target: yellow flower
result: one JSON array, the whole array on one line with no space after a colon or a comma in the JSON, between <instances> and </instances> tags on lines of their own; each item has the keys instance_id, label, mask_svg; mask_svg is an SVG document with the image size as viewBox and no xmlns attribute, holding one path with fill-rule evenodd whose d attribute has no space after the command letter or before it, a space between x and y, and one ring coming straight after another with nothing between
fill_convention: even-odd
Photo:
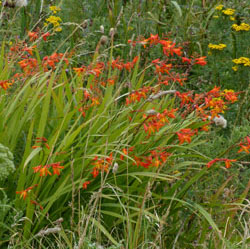
<instances>
[{"instance_id":1,"label":"yellow flower","mask_svg":"<svg viewBox=\"0 0 250 249\"><path fill-rule=\"evenodd\" d=\"M62 31L62 27L60 26L56 28L55 27L55 32L61 32Z\"/></svg>"},{"instance_id":2,"label":"yellow flower","mask_svg":"<svg viewBox=\"0 0 250 249\"><path fill-rule=\"evenodd\" d=\"M224 6L222 4L217 6L216 5L215 9L219 10L223 10L222 9Z\"/></svg>"},{"instance_id":3,"label":"yellow flower","mask_svg":"<svg viewBox=\"0 0 250 249\"><path fill-rule=\"evenodd\" d=\"M55 14L59 11L61 11L61 8L56 6L51 6L49 7L51 11Z\"/></svg>"},{"instance_id":4,"label":"yellow flower","mask_svg":"<svg viewBox=\"0 0 250 249\"><path fill-rule=\"evenodd\" d=\"M245 23L241 23L240 25L234 24L232 25L232 29L233 29L238 32L239 31L249 31L250 29L250 25Z\"/></svg>"},{"instance_id":5,"label":"yellow flower","mask_svg":"<svg viewBox=\"0 0 250 249\"><path fill-rule=\"evenodd\" d=\"M60 24L60 22L62 22L61 18L57 16L51 16L45 20L48 21L46 22L53 24L54 27L58 27Z\"/></svg>"},{"instance_id":6,"label":"yellow flower","mask_svg":"<svg viewBox=\"0 0 250 249\"><path fill-rule=\"evenodd\" d=\"M216 19L220 17L218 15L214 15L216 16L214 16L212 17Z\"/></svg>"},{"instance_id":7,"label":"yellow flower","mask_svg":"<svg viewBox=\"0 0 250 249\"><path fill-rule=\"evenodd\" d=\"M250 59L246 57L240 57L240 58L232 60L233 63L237 64L241 64L245 66L250 66Z\"/></svg>"},{"instance_id":8,"label":"yellow flower","mask_svg":"<svg viewBox=\"0 0 250 249\"><path fill-rule=\"evenodd\" d=\"M222 11L224 14L230 16L234 14L235 10L236 9L232 9L228 8L228 9Z\"/></svg>"},{"instance_id":9,"label":"yellow flower","mask_svg":"<svg viewBox=\"0 0 250 249\"><path fill-rule=\"evenodd\" d=\"M230 15L230 20L233 21L237 20L234 18L236 17L231 16Z\"/></svg>"},{"instance_id":10,"label":"yellow flower","mask_svg":"<svg viewBox=\"0 0 250 249\"><path fill-rule=\"evenodd\" d=\"M234 66L232 67L233 71L236 71L234 72L238 71L238 67L237 66Z\"/></svg>"},{"instance_id":11,"label":"yellow flower","mask_svg":"<svg viewBox=\"0 0 250 249\"><path fill-rule=\"evenodd\" d=\"M216 50L222 50L228 46L225 44L217 44L219 45L209 43L208 47L211 49Z\"/></svg>"}]
</instances>

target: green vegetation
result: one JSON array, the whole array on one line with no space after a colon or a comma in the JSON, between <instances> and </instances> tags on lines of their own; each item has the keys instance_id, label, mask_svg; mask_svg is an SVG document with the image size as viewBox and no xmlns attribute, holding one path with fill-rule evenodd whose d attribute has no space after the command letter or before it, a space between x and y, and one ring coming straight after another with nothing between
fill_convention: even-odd
<instances>
[{"instance_id":1,"label":"green vegetation","mask_svg":"<svg viewBox=\"0 0 250 249\"><path fill-rule=\"evenodd\" d=\"M249 14L248 1L212 1L117 0L75 1L9 0L1 1L0 10L0 188L0 248L90 248L127 249L198 248L247 249L250 245L249 165L250 135L249 71L250 63L249 38L250 31Z\"/></svg>"}]
</instances>

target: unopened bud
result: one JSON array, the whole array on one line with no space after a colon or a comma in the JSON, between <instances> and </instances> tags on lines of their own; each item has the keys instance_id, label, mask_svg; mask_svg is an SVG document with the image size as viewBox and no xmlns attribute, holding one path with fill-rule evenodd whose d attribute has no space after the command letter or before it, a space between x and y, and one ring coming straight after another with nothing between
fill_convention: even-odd
<instances>
[{"instance_id":1,"label":"unopened bud","mask_svg":"<svg viewBox=\"0 0 250 249\"><path fill-rule=\"evenodd\" d=\"M115 29L113 28L111 28L109 32L109 34L112 38L113 37L115 33Z\"/></svg>"},{"instance_id":2,"label":"unopened bud","mask_svg":"<svg viewBox=\"0 0 250 249\"><path fill-rule=\"evenodd\" d=\"M104 33L104 26L102 24L100 27L100 31L103 35Z\"/></svg>"},{"instance_id":3,"label":"unopened bud","mask_svg":"<svg viewBox=\"0 0 250 249\"><path fill-rule=\"evenodd\" d=\"M119 166L117 162L115 162L113 167L112 172L115 174L118 170Z\"/></svg>"},{"instance_id":4,"label":"unopened bud","mask_svg":"<svg viewBox=\"0 0 250 249\"><path fill-rule=\"evenodd\" d=\"M88 24L88 20L86 19L82 24L82 28L85 29L87 28Z\"/></svg>"},{"instance_id":5,"label":"unopened bud","mask_svg":"<svg viewBox=\"0 0 250 249\"><path fill-rule=\"evenodd\" d=\"M101 45L103 45L107 44L108 40L108 37L104 35L103 35L100 40Z\"/></svg>"}]
</instances>

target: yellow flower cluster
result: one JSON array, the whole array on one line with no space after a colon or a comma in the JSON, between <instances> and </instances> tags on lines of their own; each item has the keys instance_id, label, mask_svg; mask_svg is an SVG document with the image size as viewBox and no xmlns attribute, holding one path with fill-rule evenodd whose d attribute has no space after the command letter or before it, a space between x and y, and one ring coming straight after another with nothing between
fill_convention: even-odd
<instances>
[{"instance_id":1,"label":"yellow flower cluster","mask_svg":"<svg viewBox=\"0 0 250 249\"><path fill-rule=\"evenodd\" d=\"M221 4L221 5L216 6L215 9L220 10L222 10L224 6L224 5Z\"/></svg>"},{"instance_id":2,"label":"yellow flower cluster","mask_svg":"<svg viewBox=\"0 0 250 249\"><path fill-rule=\"evenodd\" d=\"M233 71L236 71L234 72L238 71L238 67L237 66L234 66L232 67Z\"/></svg>"},{"instance_id":3,"label":"yellow flower cluster","mask_svg":"<svg viewBox=\"0 0 250 249\"><path fill-rule=\"evenodd\" d=\"M250 68L250 59L246 57L240 57L240 58L232 60L235 64L241 64L245 66L249 66Z\"/></svg>"},{"instance_id":4,"label":"yellow flower cluster","mask_svg":"<svg viewBox=\"0 0 250 249\"><path fill-rule=\"evenodd\" d=\"M48 23L44 23L45 26L49 25L47 24L49 23L53 25L54 29L56 32L60 32L62 29L60 26L60 22L62 22L61 18L57 16L53 16L51 15L50 17L46 19L46 22Z\"/></svg>"},{"instance_id":5,"label":"yellow flower cluster","mask_svg":"<svg viewBox=\"0 0 250 249\"><path fill-rule=\"evenodd\" d=\"M222 50L228 45L224 44L217 44L219 45L209 43L208 47L211 49L218 50Z\"/></svg>"},{"instance_id":6,"label":"yellow flower cluster","mask_svg":"<svg viewBox=\"0 0 250 249\"><path fill-rule=\"evenodd\" d=\"M233 29L238 32L239 31L249 31L250 29L250 25L245 23L241 23L240 25L234 24L232 26Z\"/></svg>"},{"instance_id":7,"label":"yellow flower cluster","mask_svg":"<svg viewBox=\"0 0 250 249\"><path fill-rule=\"evenodd\" d=\"M222 11L224 14L229 16L234 15L235 11L235 9L231 9L229 8L227 9Z\"/></svg>"},{"instance_id":8,"label":"yellow flower cluster","mask_svg":"<svg viewBox=\"0 0 250 249\"><path fill-rule=\"evenodd\" d=\"M51 6L49 7L51 11L55 14L59 11L61 11L61 8L56 6Z\"/></svg>"}]
</instances>

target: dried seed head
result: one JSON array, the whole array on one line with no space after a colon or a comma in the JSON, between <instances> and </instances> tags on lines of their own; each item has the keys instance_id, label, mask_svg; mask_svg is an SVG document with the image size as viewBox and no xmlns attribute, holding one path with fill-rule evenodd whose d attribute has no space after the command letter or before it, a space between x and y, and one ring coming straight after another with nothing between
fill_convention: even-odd
<instances>
[{"instance_id":1,"label":"dried seed head","mask_svg":"<svg viewBox=\"0 0 250 249\"><path fill-rule=\"evenodd\" d=\"M113 167L112 171L114 174L117 173L119 166L117 162L115 162Z\"/></svg>"},{"instance_id":2,"label":"dried seed head","mask_svg":"<svg viewBox=\"0 0 250 249\"><path fill-rule=\"evenodd\" d=\"M100 27L100 31L103 35L104 33L104 26L102 24Z\"/></svg>"},{"instance_id":3,"label":"dried seed head","mask_svg":"<svg viewBox=\"0 0 250 249\"><path fill-rule=\"evenodd\" d=\"M103 35L100 40L101 45L103 45L107 44L108 40L108 37L104 35Z\"/></svg>"},{"instance_id":4,"label":"dried seed head","mask_svg":"<svg viewBox=\"0 0 250 249\"><path fill-rule=\"evenodd\" d=\"M109 34L112 38L114 36L116 32L115 29L116 28L111 28L109 32Z\"/></svg>"},{"instance_id":5,"label":"dried seed head","mask_svg":"<svg viewBox=\"0 0 250 249\"><path fill-rule=\"evenodd\" d=\"M16 6L20 7L24 7L27 6L28 3L27 0L16 0Z\"/></svg>"},{"instance_id":6,"label":"dried seed head","mask_svg":"<svg viewBox=\"0 0 250 249\"><path fill-rule=\"evenodd\" d=\"M146 111L146 115L150 115L149 116L153 115L157 115L158 112L153 109L148 110Z\"/></svg>"},{"instance_id":7,"label":"dried seed head","mask_svg":"<svg viewBox=\"0 0 250 249\"><path fill-rule=\"evenodd\" d=\"M83 21L85 22L82 23L82 28L85 29L87 28L88 24L88 20L87 19Z\"/></svg>"}]
</instances>

